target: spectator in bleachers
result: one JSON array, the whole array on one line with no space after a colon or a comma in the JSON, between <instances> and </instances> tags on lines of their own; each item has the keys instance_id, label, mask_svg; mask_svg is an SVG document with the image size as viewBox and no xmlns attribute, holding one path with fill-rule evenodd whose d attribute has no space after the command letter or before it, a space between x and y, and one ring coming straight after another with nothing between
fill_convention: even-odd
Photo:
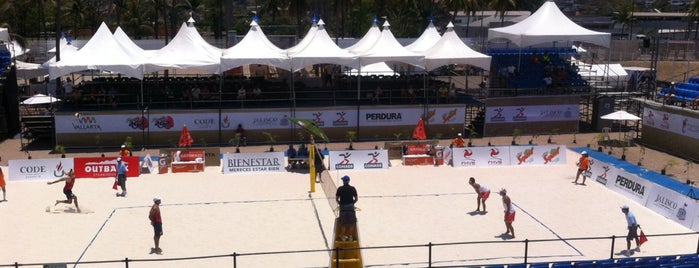
<instances>
[{"instance_id":1,"label":"spectator in bleachers","mask_svg":"<svg viewBox=\"0 0 699 268\"><path fill-rule=\"evenodd\" d=\"M438 90L438 98L437 103L442 103L442 102L446 103L447 102L449 89L444 85L442 85Z\"/></svg>"},{"instance_id":2,"label":"spectator in bleachers","mask_svg":"<svg viewBox=\"0 0 699 268\"><path fill-rule=\"evenodd\" d=\"M259 99L257 98L261 97L262 92L260 88L259 87L255 87L252 92L252 98L255 99Z\"/></svg>"},{"instance_id":3,"label":"spectator in bleachers","mask_svg":"<svg viewBox=\"0 0 699 268\"><path fill-rule=\"evenodd\" d=\"M676 82L672 81L668 91L665 95L664 97L664 101L665 103L670 105L674 104L674 98L676 94L675 83Z\"/></svg>"},{"instance_id":4,"label":"spectator in bleachers","mask_svg":"<svg viewBox=\"0 0 699 268\"><path fill-rule=\"evenodd\" d=\"M201 90L198 86L195 85L191 90L191 95L192 101L196 101L195 102L200 100Z\"/></svg>"},{"instance_id":5,"label":"spectator in bleachers","mask_svg":"<svg viewBox=\"0 0 699 268\"><path fill-rule=\"evenodd\" d=\"M454 103L456 99L456 88L454 83L451 83L448 94L448 99L449 103Z\"/></svg>"},{"instance_id":6,"label":"spectator in bleachers","mask_svg":"<svg viewBox=\"0 0 699 268\"><path fill-rule=\"evenodd\" d=\"M378 104L380 103L380 99L383 92L380 86L377 86L372 97L372 102L376 104Z\"/></svg>"},{"instance_id":7,"label":"spectator in bleachers","mask_svg":"<svg viewBox=\"0 0 699 268\"><path fill-rule=\"evenodd\" d=\"M540 64L540 58L538 54L536 53L533 54L531 59L532 63L533 64L537 65Z\"/></svg>"},{"instance_id":8,"label":"spectator in bleachers","mask_svg":"<svg viewBox=\"0 0 699 268\"><path fill-rule=\"evenodd\" d=\"M63 98L65 98L72 95L73 90L73 86L74 86L72 81L71 78L67 78L66 81L63 86Z\"/></svg>"},{"instance_id":9,"label":"spectator in bleachers","mask_svg":"<svg viewBox=\"0 0 699 268\"><path fill-rule=\"evenodd\" d=\"M409 86L407 91L408 97L409 102L411 103L415 103L416 101L416 95L414 89L413 90L412 86Z\"/></svg>"},{"instance_id":10,"label":"spectator in bleachers","mask_svg":"<svg viewBox=\"0 0 699 268\"><path fill-rule=\"evenodd\" d=\"M517 70L515 66L513 64L509 64L511 65L507 66L507 71L509 77L510 75L510 77L515 75Z\"/></svg>"},{"instance_id":11,"label":"spectator in bleachers","mask_svg":"<svg viewBox=\"0 0 699 268\"><path fill-rule=\"evenodd\" d=\"M545 84L546 88L552 88L553 86L553 80L551 76L552 75L547 74L543 79L543 80Z\"/></svg>"},{"instance_id":12,"label":"spectator in bleachers","mask_svg":"<svg viewBox=\"0 0 699 268\"><path fill-rule=\"evenodd\" d=\"M242 100L246 99L246 90L245 88L241 86L242 87L238 89L237 94L237 98L238 100Z\"/></svg>"}]
</instances>

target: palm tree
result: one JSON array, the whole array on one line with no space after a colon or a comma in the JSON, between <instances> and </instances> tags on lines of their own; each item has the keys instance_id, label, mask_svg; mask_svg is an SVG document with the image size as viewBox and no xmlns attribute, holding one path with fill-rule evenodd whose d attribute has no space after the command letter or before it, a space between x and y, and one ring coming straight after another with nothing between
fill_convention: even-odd
<instances>
[{"instance_id":1,"label":"palm tree","mask_svg":"<svg viewBox=\"0 0 699 268\"><path fill-rule=\"evenodd\" d=\"M457 15L458 11L463 11L467 14L466 29L466 36L468 36L469 27L470 23L470 19L472 15L475 15L476 10L480 9L482 5L481 1L477 0L446 0L444 4L445 4L447 8L453 12L453 14L450 21L454 21Z\"/></svg>"},{"instance_id":2,"label":"palm tree","mask_svg":"<svg viewBox=\"0 0 699 268\"><path fill-rule=\"evenodd\" d=\"M629 38L631 38L632 32L632 25L635 20L633 16L633 6L628 1L622 0L615 0L613 3L613 12L611 18L613 22L621 24L622 28L621 33L623 34L625 30L626 26L629 26Z\"/></svg>"},{"instance_id":3,"label":"palm tree","mask_svg":"<svg viewBox=\"0 0 699 268\"><path fill-rule=\"evenodd\" d=\"M501 26L504 26L505 14L507 11L511 10L516 7L517 3L516 0L491 0L490 4L490 8L495 9L493 10L497 11L501 18Z\"/></svg>"}]
</instances>

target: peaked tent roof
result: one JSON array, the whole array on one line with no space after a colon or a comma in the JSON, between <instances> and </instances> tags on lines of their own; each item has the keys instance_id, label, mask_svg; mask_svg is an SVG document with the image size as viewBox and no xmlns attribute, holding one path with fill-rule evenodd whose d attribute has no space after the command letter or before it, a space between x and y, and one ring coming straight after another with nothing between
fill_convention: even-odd
<instances>
[{"instance_id":1,"label":"peaked tent roof","mask_svg":"<svg viewBox=\"0 0 699 268\"><path fill-rule=\"evenodd\" d=\"M237 44L225 50L221 59L221 70L223 71L249 64L263 64L277 67L288 70L290 67L289 59L285 52L269 41L257 23L252 20L250 29L243 39Z\"/></svg>"},{"instance_id":2,"label":"peaked tent roof","mask_svg":"<svg viewBox=\"0 0 699 268\"><path fill-rule=\"evenodd\" d=\"M177 34L169 44L157 51L154 57L150 58L146 61L145 72L151 72L169 69L197 69L213 73L220 73L220 59L222 55L222 49L213 46L209 44L203 39L194 26L188 26L187 23L183 23Z\"/></svg>"},{"instance_id":3,"label":"peaked tent roof","mask_svg":"<svg viewBox=\"0 0 699 268\"><path fill-rule=\"evenodd\" d=\"M380 63L375 63L367 65L361 66L361 72L357 69L352 69L348 71L344 72L344 74L349 75L356 75L358 74L362 76L379 75L395 75L400 76L400 74L398 73L384 62L378 62Z\"/></svg>"},{"instance_id":4,"label":"peaked tent roof","mask_svg":"<svg viewBox=\"0 0 699 268\"><path fill-rule=\"evenodd\" d=\"M313 39L318 29L318 22L314 22L302 40L294 46L289 48L285 50L289 56L290 55L296 53L305 48Z\"/></svg>"},{"instance_id":5,"label":"peaked tent roof","mask_svg":"<svg viewBox=\"0 0 699 268\"><path fill-rule=\"evenodd\" d=\"M362 65L367 65L372 63L392 61L405 63L417 66L422 67L424 62L424 56L409 50L402 46L395 38L390 29L390 24L386 21L383 26L384 27L378 40L370 49L360 54L359 58Z\"/></svg>"},{"instance_id":6,"label":"peaked tent roof","mask_svg":"<svg viewBox=\"0 0 699 268\"><path fill-rule=\"evenodd\" d=\"M344 50L336 45L328 34L324 27L324 23L321 19L318 23L317 30L312 39L307 45L295 53L290 54L292 70L297 71L307 66L318 64L334 64L353 67L358 67L357 56Z\"/></svg>"},{"instance_id":7,"label":"peaked tent roof","mask_svg":"<svg viewBox=\"0 0 699 268\"><path fill-rule=\"evenodd\" d=\"M410 44L404 47L407 49L414 52L422 52L427 50L439 41L441 37L439 33L431 20L427 28L423 32L420 37Z\"/></svg>"},{"instance_id":8,"label":"peaked tent roof","mask_svg":"<svg viewBox=\"0 0 699 268\"><path fill-rule=\"evenodd\" d=\"M356 54L360 54L366 51L372 47L378 40L381 34L381 30L379 28L377 24L377 20L375 19L372 24L372 25L364 36L356 43L344 49L350 52Z\"/></svg>"},{"instance_id":9,"label":"peaked tent roof","mask_svg":"<svg viewBox=\"0 0 699 268\"><path fill-rule=\"evenodd\" d=\"M533 14L529 17L516 24L505 27L488 29L488 40L500 38L508 39L518 46L523 47L546 43L561 42L569 43L575 41L590 43L609 48L610 46L611 33L607 33L592 31L582 27L576 24L563 14L553 1L547 1Z\"/></svg>"},{"instance_id":10,"label":"peaked tent roof","mask_svg":"<svg viewBox=\"0 0 699 268\"><path fill-rule=\"evenodd\" d=\"M72 57L78 52L78 48L70 44L64 42L63 44L62 42L60 49L61 53L61 57L63 60L68 59ZM41 64L44 68L48 69L50 65L56 62L56 56L53 56L52 58ZM55 53L55 49L54 47L54 51Z\"/></svg>"},{"instance_id":11,"label":"peaked tent roof","mask_svg":"<svg viewBox=\"0 0 699 268\"><path fill-rule=\"evenodd\" d=\"M454 25L450 22L447 27L446 31L436 44L429 49L423 52L425 56L425 68L429 71L448 64L465 64L479 67L486 70L490 70L491 56L486 55L475 51L462 42L454 30Z\"/></svg>"},{"instance_id":12,"label":"peaked tent roof","mask_svg":"<svg viewBox=\"0 0 699 268\"><path fill-rule=\"evenodd\" d=\"M26 79L41 76L48 74L48 69L41 64L35 63L29 63L17 60L16 59L17 76Z\"/></svg>"},{"instance_id":13,"label":"peaked tent roof","mask_svg":"<svg viewBox=\"0 0 699 268\"><path fill-rule=\"evenodd\" d=\"M123 31L121 27L117 27L113 35L115 39L120 46L126 53L135 58L146 58L154 56L156 51L154 50L145 50L140 47L134 43L132 39Z\"/></svg>"},{"instance_id":14,"label":"peaked tent roof","mask_svg":"<svg viewBox=\"0 0 699 268\"><path fill-rule=\"evenodd\" d=\"M84 46L70 57L62 58L61 61L49 64L49 74L52 79L75 72L86 70L99 70L115 72L131 77L142 78L143 74L141 62L130 57L117 43L107 25L103 22L100 26L97 31Z\"/></svg>"}]
</instances>

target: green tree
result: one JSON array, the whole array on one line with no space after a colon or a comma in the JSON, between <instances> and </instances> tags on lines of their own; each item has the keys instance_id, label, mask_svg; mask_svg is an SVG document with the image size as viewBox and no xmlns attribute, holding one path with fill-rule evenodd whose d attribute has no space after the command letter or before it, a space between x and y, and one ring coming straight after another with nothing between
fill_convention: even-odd
<instances>
[{"instance_id":1,"label":"green tree","mask_svg":"<svg viewBox=\"0 0 699 268\"><path fill-rule=\"evenodd\" d=\"M505 13L511 10L516 7L517 3L515 0L491 0L489 4L489 7L496 11L499 15L501 19L501 26L504 26Z\"/></svg>"}]
</instances>

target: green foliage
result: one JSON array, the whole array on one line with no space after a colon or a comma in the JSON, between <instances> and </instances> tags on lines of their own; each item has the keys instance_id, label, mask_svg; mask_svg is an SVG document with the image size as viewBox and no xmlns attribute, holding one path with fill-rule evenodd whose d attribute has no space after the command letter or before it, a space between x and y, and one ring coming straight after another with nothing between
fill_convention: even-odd
<instances>
[{"instance_id":1,"label":"green foliage","mask_svg":"<svg viewBox=\"0 0 699 268\"><path fill-rule=\"evenodd\" d=\"M127 136L125 139L124 143L123 144L125 145L126 149L131 150L132 150L133 146L133 140L131 136Z\"/></svg>"},{"instance_id":2,"label":"green foliage","mask_svg":"<svg viewBox=\"0 0 699 268\"><path fill-rule=\"evenodd\" d=\"M356 138L356 134L357 135L356 131L347 131L346 133L346 137L351 144Z\"/></svg>"},{"instance_id":3,"label":"green foliage","mask_svg":"<svg viewBox=\"0 0 699 268\"><path fill-rule=\"evenodd\" d=\"M54 150L56 153L65 154L66 150L66 148L64 146L60 145L56 145L54 148Z\"/></svg>"},{"instance_id":4,"label":"green foliage","mask_svg":"<svg viewBox=\"0 0 699 268\"><path fill-rule=\"evenodd\" d=\"M276 143L276 137L272 134L268 132L262 132L262 133L266 138L267 142L273 145Z\"/></svg>"}]
</instances>

